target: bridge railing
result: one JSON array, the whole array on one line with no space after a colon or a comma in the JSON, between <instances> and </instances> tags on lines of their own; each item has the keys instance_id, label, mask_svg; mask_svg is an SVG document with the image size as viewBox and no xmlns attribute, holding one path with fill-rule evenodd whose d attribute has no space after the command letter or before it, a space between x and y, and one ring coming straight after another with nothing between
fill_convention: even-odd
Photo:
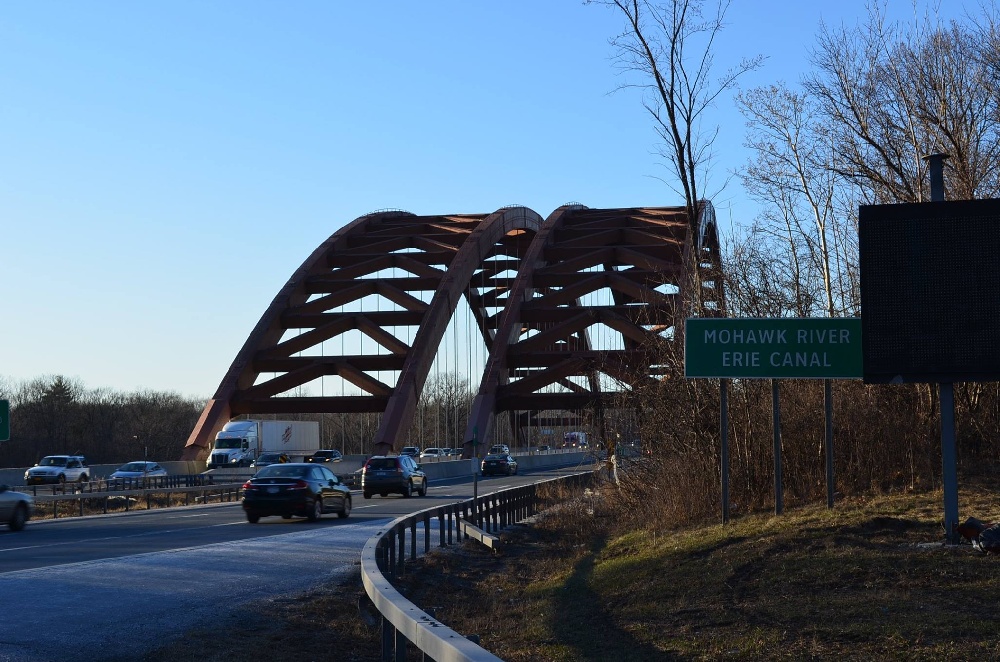
<instances>
[{"instance_id":1,"label":"bridge railing","mask_svg":"<svg viewBox=\"0 0 1000 662\"><path fill-rule=\"evenodd\" d=\"M127 479L108 479L79 484L74 483L63 486L34 486L27 488L15 488L33 493L36 516L50 515L54 518L69 516L101 513L106 514L111 510L129 510L143 498L146 502L146 508L151 509L154 495L166 495L168 499L183 495L184 506L194 503L207 503L213 500L229 502L238 500L243 481L230 483L217 483L201 475ZM68 503L73 505L69 508L63 507Z\"/></svg>"},{"instance_id":2,"label":"bridge railing","mask_svg":"<svg viewBox=\"0 0 1000 662\"><path fill-rule=\"evenodd\" d=\"M537 514L541 491L557 486L574 486L586 484L592 479L593 472L586 472L505 490L463 501L426 509L397 519L371 537L362 550L361 561L361 575L368 596L381 616L382 660L405 659L407 643L412 644L428 658L440 662L484 662L501 660L473 641L441 623L408 600L392 586L391 580L404 575L406 559L415 560L420 552L428 553L436 536L438 548L456 544L468 537L462 523L469 523L486 533L495 532ZM437 523L437 535L432 537L432 521Z\"/></svg>"}]
</instances>

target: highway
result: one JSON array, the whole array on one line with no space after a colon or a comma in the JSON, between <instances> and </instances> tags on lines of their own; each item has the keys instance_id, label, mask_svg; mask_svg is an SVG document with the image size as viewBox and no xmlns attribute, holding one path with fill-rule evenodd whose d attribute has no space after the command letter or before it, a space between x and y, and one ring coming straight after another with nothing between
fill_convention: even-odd
<instances>
[{"instance_id":1,"label":"highway","mask_svg":"<svg viewBox=\"0 0 1000 662\"><path fill-rule=\"evenodd\" d=\"M315 524L302 519L263 518L257 525L248 524L238 503L206 505L70 519L30 521L23 532L0 531L0 600L5 614L0 633L0 662L32 662L46 660L130 660L149 652L193 627L218 629L221 636L239 636L239 615L248 603L298 594L355 568L362 546L380 527L402 514L472 497L472 479L430 483L426 497L375 497L367 501L355 490L351 517L343 521L331 513ZM509 477L479 478L479 495L561 474L557 469Z\"/></svg>"}]
</instances>

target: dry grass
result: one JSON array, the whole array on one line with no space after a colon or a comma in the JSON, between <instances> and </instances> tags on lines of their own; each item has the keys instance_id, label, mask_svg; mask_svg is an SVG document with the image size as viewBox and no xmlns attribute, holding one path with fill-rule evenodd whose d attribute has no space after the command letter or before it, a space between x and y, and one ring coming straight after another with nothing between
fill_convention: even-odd
<instances>
[{"instance_id":1,"label":"dry grass","mask_svg":"<svg viewBox=\"0 0 1000 662\"><path fill-rule=\"evenodd\" d=\"M505 532L503 553L493 554L475 542L453 547L410 563L398 587L419 606L437 608L437 618L459 632L479 634L484 646L505 660L595 660L867 658L921 660L1000 658L1000 612L994 608L1000 590L999 558L980 555L968 545L942 547L941 492L892 495L841 503L831 511L822 506L797 507L778 518L766 513L747 516L725 527L714 524L662 532L623 531L612 493L606 495L586 498ZM357 576L300 599L253 610L253 626L234 628L241 636L221 642L207 633L191 633L184 642L147 658L164 661L188 659L223 660L266 651L269 659L378 659L378 634L358 620L357 599L363 592ZM1000 519L1000 500L984 486L962 490L960 514L990 520Z\"/></svg>"}]
</instances>

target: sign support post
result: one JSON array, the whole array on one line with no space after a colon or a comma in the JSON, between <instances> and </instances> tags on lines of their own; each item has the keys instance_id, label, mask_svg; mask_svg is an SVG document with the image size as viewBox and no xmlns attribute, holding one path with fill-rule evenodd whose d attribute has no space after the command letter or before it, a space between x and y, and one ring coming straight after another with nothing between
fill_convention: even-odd
<instances>
[{"instance_id":1,"label":"sign support post","mask_svg":"<svg viewBox=\"0 0 1000 662\"><path fill-rule=\"evenodd\" d=\"M725 377L720 382L720 430L721 452L721 477L722 511L723 524L727 524L730 519L729 488L729 460L728 429L729 425L728 414L728 381Z\"/></svg>"},{"instance_id":2,"label":"sign support post","mask_svg":"<svg viewBox=\"0 0 1000 662\"><path fill-rule=\"evenodd\" d=\"M774 480L775 502L775 514L780 516L783 512L782 469L781 442L780 406L779 395L779 382L776 378L771 380L772 390L772 409L773 413L772 418L774 450Z\"/></svg>"},{"instance_id":3,"label":"sign support post","mask_svg":"<svg viewBox=\"0 0 1000 662\"><path fill-rule=\"evenodd\" d=\"M825 432L826 470L827 494L827 501L829 510L834 507L834 477L833 454L833 413L832 380L825 378L824 383Z\"/></svg>"}]
</instances>

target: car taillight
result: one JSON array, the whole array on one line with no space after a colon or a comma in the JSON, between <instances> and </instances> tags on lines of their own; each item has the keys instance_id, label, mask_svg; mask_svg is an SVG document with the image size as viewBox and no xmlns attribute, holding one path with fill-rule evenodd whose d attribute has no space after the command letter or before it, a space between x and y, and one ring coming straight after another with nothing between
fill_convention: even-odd
<instances>
[{"instance_id":1,"label":"car taillight","mask_svg":"<svg viewBox=\"0 0 1000 662\"><path fill-rule=\"evenodd\" d=\"M366 463L363 468L363 472L364 470L366 472L370 470L370 463Z\"/></svg>"},{"instance_id":2,"label":"car taillight","mask_svg":"<svg viewBox=\"0 0 1000 662\"><path fill-rule=\"evenodd\" d=\"M242 485L242 489L245 490L254 489L252 484L249 480Z\"/></svg>"},{"instance_id":3,"label":"car taillight","mask_svg":"<svg viewBox=\"0 0 1000 662\"><path fill-rule=\"evenodd\" d=\"M287 490L302 490L308 488L308 483L303 480L298 480L290 486Z\"/></svg>"}]
</instances>

